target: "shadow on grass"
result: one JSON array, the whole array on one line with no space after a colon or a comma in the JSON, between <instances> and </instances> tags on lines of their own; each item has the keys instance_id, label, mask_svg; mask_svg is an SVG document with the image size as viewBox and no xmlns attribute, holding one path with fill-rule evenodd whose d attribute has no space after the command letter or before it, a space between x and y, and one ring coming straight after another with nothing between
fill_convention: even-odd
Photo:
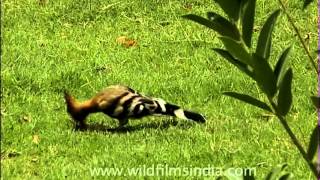
<instances>
[{"instance_id":1,"label":"shadow on grass","mask_svg":"<svg viewBox=\"0 0 320 180\"><path fill-rule=\"evenodd\" d=\"M96 123L86 124L88 125L84 128L76 127L74 129L77 131L98 132L119 133L124 133L137 131L145 129L154 129L163 130L173 126L177 126L180 128L185 129L192 127L193 122L180 123L178 124L178 120L174 119L172 119L168 120L155 122L154 121L147 123L143 123L135 125L129 126L131 125L128 125L122 128L109 128L111 127L100 123Z\"/></svg>"}]
</instances>

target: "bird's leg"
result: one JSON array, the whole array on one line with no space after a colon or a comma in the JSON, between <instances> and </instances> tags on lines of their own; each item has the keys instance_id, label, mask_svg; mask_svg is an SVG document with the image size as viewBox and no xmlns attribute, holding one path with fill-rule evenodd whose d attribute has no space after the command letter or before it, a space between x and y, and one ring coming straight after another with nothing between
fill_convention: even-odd
<instances>
[{"instance_id":1,"label":"bird's leg","mask_svg":"<svg viewBox=\"0 0 320 180\"><path fill-rule=\"evenodd\" d=\"M122 129L128 122L128 118L122 118L124 119L119 119L119 125L117 129Z\"/></svg>"},{"instance_id":2,"label":"bird's leg","mask_svg":"<svg viewBox=\"0 0 320 180\"><path fill-rule=\"evenodd\" d=\"M76 121L75 124L75 129L78 130L82 131L87 129L87 125L85 121L86 120L82 120L80 121Z\"/></svg>"}]
</instances>

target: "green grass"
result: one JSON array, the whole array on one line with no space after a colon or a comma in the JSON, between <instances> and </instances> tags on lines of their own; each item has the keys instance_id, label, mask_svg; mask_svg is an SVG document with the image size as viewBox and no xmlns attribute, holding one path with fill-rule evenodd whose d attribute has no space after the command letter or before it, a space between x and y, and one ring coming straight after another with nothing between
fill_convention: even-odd
<instances>
[{"instance_id":1,"label":"green grass","mask_svg":"<svg viewBox=\"0 0 320 180\"><path fill-rule=\"evenodd\" d=\"M18 179L80 177L90 179L90 167L109 167L128 168L166 164L172 167L205 167L209 165L226 169L233 167L253 167L257 169L257 176L261 178L275 165L286 162L297 179L314 179L303 159L275 117L264 118L265 112L221 95L225 91L243 92L264 99L263 93L257 91L257 85L212 51L211 47L223 47L216 34L201 26L181 18L183 14L191 13L203 15L208 11L222 11L210 1L148 1L138 0L133 2L129 1L103 0L94 1L86 0L74 1L70 0L50 1L42 7L35 1L14 0L2 2L2 32L1 77L2 81L1 114L1 163L3 179L14 178ZM88 122L98 128L84 132L74 131L66 111L62 93L65 88L80 100L85 100L104 87L113 84L124 84L148 95L159 97L189 109L203 113L207 118L207 123L203 125L168 117L152 117L137 121L133 120L129 123L128 132L123 133L107 132L102 129L117 126L117 122L101 114L90 116ZM316 122L316 112L308 97L316 93L316 77L298 40L283 13L279 18L273 38L273 63L286 46L294 45L290 57L294 73L294 104L287 121L306 148L311 132ZM316 5L311 5L306 12L301 10L302 2L295 0L287 3L289 10L304 35L311 33L309 46L312 52L316 49L317 26ZM279 7L276 1L266 1L258 1L256 23L259 30L269 13ZM115 41L120 35L135 39L139 46L128 48L123 47ZM39 144L32 141L34 135L39 135ZM184 7L187 3L192 5L192 9L187 11ZM257 32L254 37L254 43L257 38Z\"/></svg>"}]
</instances>

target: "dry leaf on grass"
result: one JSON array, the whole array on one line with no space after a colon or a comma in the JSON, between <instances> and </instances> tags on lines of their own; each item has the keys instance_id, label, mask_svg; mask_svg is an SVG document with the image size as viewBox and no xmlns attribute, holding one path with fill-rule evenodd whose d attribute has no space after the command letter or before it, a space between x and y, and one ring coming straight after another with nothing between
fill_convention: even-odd
<instances>
[{"instance_id":1,"label":"dry leaf on grass","mask_svg":"<svg viewBox=\"0 0 320 180\"><path fill-rule=\"evenodd\" d=\"M35 163L39 161L38 157L34 157L31 159L32 160L30 161Z\"/></svg>"},{"instance_id":2,"label":"dry leaf on grass","mask_svg":"<svg viewBox=\"0 0 320 180\"><path fill-rule=\"evenodd\" d=\"M185 4L183 5L183 9L185 9L187 11L191 11L193 7L194 6L190 3Z\"/></svg>"},{"instance_id":3,"label":"dry leaf on grass","mask_svg":"<svg viewBox=\"0 0 320 180\"><path fill-rule=\"evenodd\" d=\"M21 118L20 122L30 123L31 121L31 117L27 115L26 115L22 117Z\"/></svg>"},{"instance_id":4,"label":"dry leaf on grass","mask_svg":"<svg viewBox=\"0 0 320 180\"><path fill-rule=\"evenodd\" d=\"M116 39L117 43L118 43L127 48L134 46L138 45L137 44L137 42L135 40L127 38L126 36L121 36Z\"/></svg>"},{"instance_id":5,"label":"dry leaf on grass","mask_svg":"<svg viewBox=\"0 0 320 180\"><path fill-rule=\"evenodd\" d=\"M39 0L38 3L39 5L44 6L48 3L48 0Z\"/></svg>"},{"instance_id":6,"label":"dry leaf on grass","mask_svg":"<svg viewBox=\"0 0 320 180\"><path fill-rule=\"evenodd\" d=\"M32 138L32 142L36 144L39 144L40 140L40 139L38 135L33 135Z\"/></svg>"}]
</instances>

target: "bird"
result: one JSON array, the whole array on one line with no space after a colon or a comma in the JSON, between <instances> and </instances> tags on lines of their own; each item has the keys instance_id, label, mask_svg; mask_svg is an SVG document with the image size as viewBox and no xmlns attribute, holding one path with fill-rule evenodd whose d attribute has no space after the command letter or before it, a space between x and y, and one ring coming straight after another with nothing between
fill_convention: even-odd
<instances>
[{"instance_id":1,"label":"bird","mask_svg":"<svg viewBox=\"0 0 320 180\"><path fill-rule=\"evenodd\" d=\"M127 86L121 85L111 85L102 90L96 94L91 98L85 101L81 102L77 100L69 94L67 90L64 91L64 97L67 111L75 123L77 128L83 129L87 128L86 119L90 114L95 113L103 113L106 115L119 121L119 125L117 128L121 129L127 124L129 119L140 119L147 116L158 115L164 115L176 117L182 119L187 119L192 120L199 123L205 123L206 121L205 117L198 113L182 109L180 106L173 104L167 102L160 98L156 98L143 95L137 92L131 88Z\"/></svg>"}]
</instances>

